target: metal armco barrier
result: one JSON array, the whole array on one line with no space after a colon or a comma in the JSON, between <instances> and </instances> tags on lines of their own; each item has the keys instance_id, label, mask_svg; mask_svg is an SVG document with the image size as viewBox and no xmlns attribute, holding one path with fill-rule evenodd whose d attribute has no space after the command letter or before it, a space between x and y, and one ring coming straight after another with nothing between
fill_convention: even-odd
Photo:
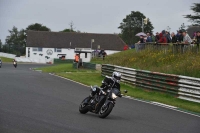
<instances>
[{"instance_id":1,"label":"metal armco barrier","mask_svg":"<svg viewBox=\"0 0 200 133\"><path fill-rule=\"evenodd\" d=\"M178 98L186 100L200 103L200 78L196 78L184 76L170 74L166 74L162 73L140 70L129 68L118 66L106 64L102 65L102 73L100 73L104 76L107 76L105 75L111 76L112 72L116 71L121 73L122 75L122 79L121 77L122 82L134 85L143 88L152 90L159 91L171 94L177 97Z\"/></svg>"}]
</instances>

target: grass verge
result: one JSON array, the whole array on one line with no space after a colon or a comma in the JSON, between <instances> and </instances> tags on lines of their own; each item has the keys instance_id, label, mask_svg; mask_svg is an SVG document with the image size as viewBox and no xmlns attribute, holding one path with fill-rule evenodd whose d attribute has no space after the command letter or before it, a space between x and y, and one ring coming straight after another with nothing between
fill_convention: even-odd
<instances>
[{"instance_id":1,"label":"grass verge","mask_svg":"<svg viewBox=\"0 0 200 133\"><path fill-rule=\"evenodd\" d=\"M123 51L118 53L107 56L104 60L97 58L92 59L91 63L108 64L117 65L136 69L153 71L154 72L160 72L164 73L182 75L195 77L200 78L200 53L196 53L189 51L183 54L179 53L175 54L174 55L172 51L167 51L167 54L163 51L159 51L145 50L138 52L134 50L126 50L128 51Z\"/></svg>"},{"instance_id":2,"label":"grass verge","mask_svg":"<svg viewBox=\"0 0 200 133\"><path fill-rule=\"evenodd\" d=\"M6 62L12 62L13 60L14 59L4 57L0 57L3 63Z\"/></svg>"},{"instance_id":3,"label":"grass verge","mask_svg":"<svg viewBox=\"0 0 200 133\"><path fill-rule=\"evenodd\" d=\"M159 92L149 91L132 86L121 83L121 91L124 90L128 90L128 94L126 95L132 96L132 97L145 100L158 102L174 106L190 111L200 113L200 103L197 103L184 100L180 99L178 99L168 94L161 93ZM96 85L100 86L101 84L101 80L103 80L103 78L100 73L101 72L88 70L87 69L83 69L77 70L72 68L72 64L60 64L62 65L51 66L49 67L37 68L37 70L41 70L44 72L49 72L54 73L60 76L76 81L82 83L86 85ZM66 73L66 72L70 72L71 73Z\"/></svg>"},{"instance_id":4,"label":"grass verge","mask_svg":"<svg viewBox=\"0 0 200 133\"><path fill-rule=\"evenodd\" d=\"M72 64L59 64L57 65L49 66L47 67L35 68L35 70L42 70L44 72L52 73L67 72L93 72L96 70L81 69L74 69L72 66Z\"/></svg>"}]
</instances>

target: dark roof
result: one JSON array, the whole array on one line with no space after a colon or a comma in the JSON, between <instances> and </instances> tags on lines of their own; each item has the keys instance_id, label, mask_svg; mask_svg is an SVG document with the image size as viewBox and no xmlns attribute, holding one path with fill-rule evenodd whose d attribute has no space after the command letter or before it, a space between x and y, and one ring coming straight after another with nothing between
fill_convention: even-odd
<instances>
[{"instance_id":1,"label":"dark roof","mask_svg":"<svg viewBox=\"0 0 200 133\"><path fill-rule=\"evenodd\" d=\"M77 33L61 32L57 32L39 31L27 31L27 47L36 47L55 48L73 48L71 49L78 48L90 48L91 46L91 39L94 39L94 43L92 44L92 48L95 49L100 45L101 50L102 49L109 50L113 50L122 51L125 44L125 43L118 35L110 34L104 34L84 33ZM71 45L70 47L70 43L71 41Z\"/></svg>"}]
</instances>

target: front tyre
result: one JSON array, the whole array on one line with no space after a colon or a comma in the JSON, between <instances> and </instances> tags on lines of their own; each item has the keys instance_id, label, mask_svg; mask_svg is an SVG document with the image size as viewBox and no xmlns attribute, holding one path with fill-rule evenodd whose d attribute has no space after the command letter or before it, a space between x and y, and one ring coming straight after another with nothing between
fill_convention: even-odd
<instances>
[{"instance_id":1,"label":"front tyre","mask_svg":"<svg viewBox=\"0 0 200 133\"><path fill-rule=\"evenodd\" d=\"M111 112L114 106L111 102L110 105L109 103L106 107L102 106L99 112L99 117L102 118L106 118Z\"/></svg>"},{"instance_id":2,"label":"front tyre","mask_svg":"<svg viewBox=\"0 0 200 133\"><path fill-rule=\"evenodd\" d=\"M86 98L85 98L82 102L79 107L79 112L83 114L85 114L89 111L87 107L87 105L85 101L88 101L89 97L88 97Z\"/></svg>"}]
</instances>

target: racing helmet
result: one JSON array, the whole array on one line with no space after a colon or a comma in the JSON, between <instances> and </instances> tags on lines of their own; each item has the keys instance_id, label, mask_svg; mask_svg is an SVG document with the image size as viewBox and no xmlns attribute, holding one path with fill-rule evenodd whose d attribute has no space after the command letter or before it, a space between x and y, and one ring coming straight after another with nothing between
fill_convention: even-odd
<instances>
[{"instance_id":1,"label":"racing helmet","mask_svg":"<svg viewBox=\"0 0 200 133\"><path fill-rule=\"evenodd\" d=\"M115 82L120 83L121 77L121 73L117 72L113 72L112 77L112 78Z\"/></svg>"}]
</instances>

